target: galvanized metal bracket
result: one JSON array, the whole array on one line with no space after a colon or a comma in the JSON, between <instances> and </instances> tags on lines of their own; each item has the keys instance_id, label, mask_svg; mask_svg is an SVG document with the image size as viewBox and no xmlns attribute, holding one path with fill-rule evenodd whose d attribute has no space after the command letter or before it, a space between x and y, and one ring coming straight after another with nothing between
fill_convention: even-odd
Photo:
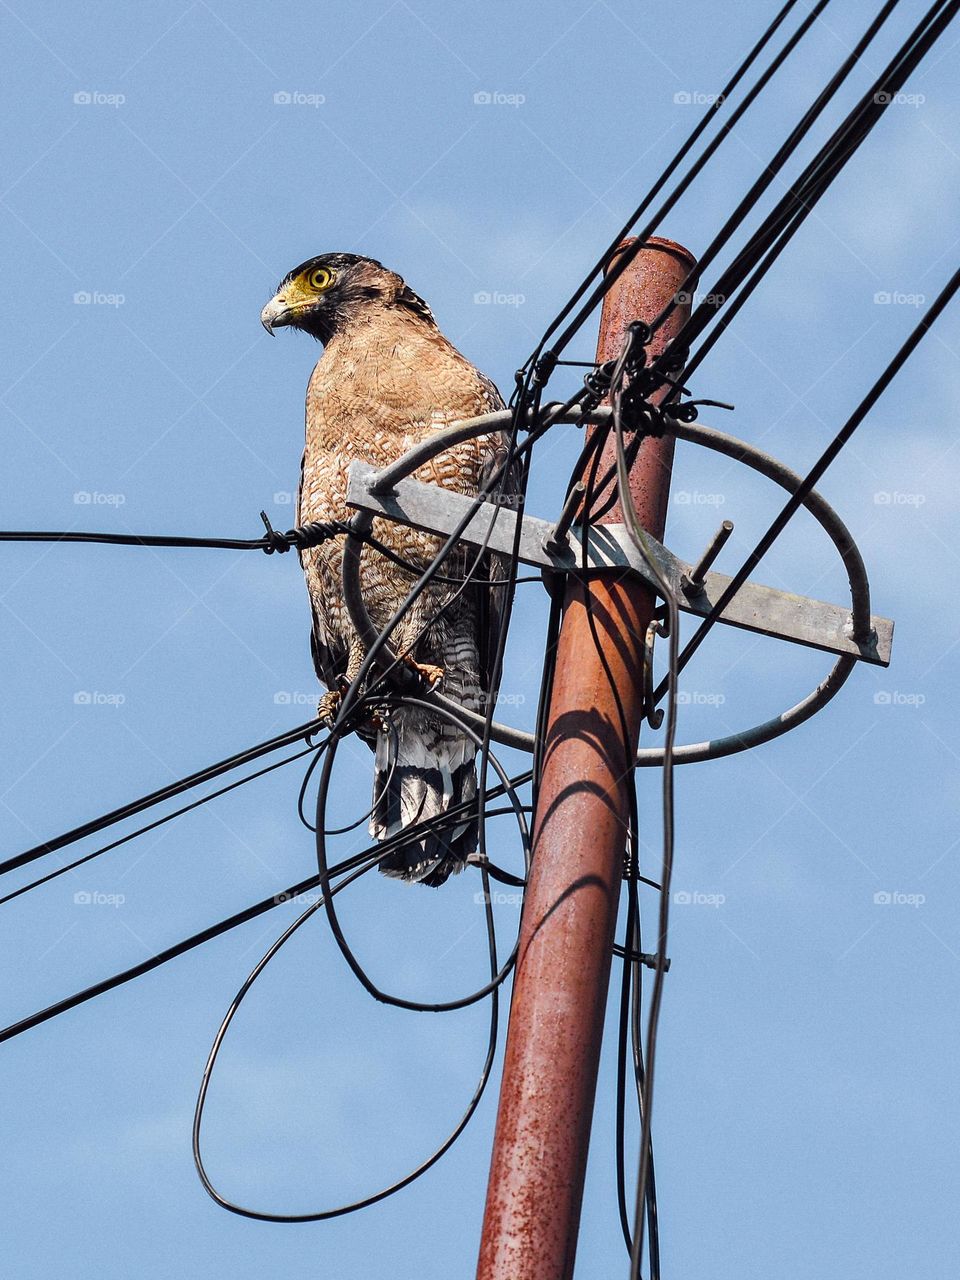
<instances>
[{"instance_id":1,"label":"galvanized metal bracket","mask_svg":"<svg viewBox=\"0 0 960 1280\"><path fill-rule=\"evenodd\" d=\"M476 499L410 478L398 479L390 491L381 493L382 474L369 464L357 460L349 466L347 504L374 515L444 536L453 533L465 517L470 516L459 538L465 543L509 556L512 552L520 518L519 560L542 570L563 573L607 570L638 574L655 588L656 580L623 524L590 526L584 538L576 525L564 530L565 542L557 539L557 523L519 514L511 508L485 501L474 511ZM871 633L854 636L850 609L746 581L718 618L718 622L881 666L890 665L894 623L888 618L870 616ZM674 592L682 611L704 617L729 583L730 576L712 572L703 573L701 590L689 594L683 587L693 568L648 534L647 540L657 567Z\"/></svg>"}]
</instances>

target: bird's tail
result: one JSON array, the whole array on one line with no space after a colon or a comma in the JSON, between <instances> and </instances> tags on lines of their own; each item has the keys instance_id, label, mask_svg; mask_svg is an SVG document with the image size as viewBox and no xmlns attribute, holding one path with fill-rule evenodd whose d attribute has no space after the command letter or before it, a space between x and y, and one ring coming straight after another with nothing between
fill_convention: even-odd
<instances>
[{"instance_id":1,"label":"bird's tail","mask_svg":"<svg viewBox=\"0 0 960 1280\"><path fill-rule=\"evenodd\" d=\"M370 834L382 842L412 825L438 819L436 828L418 840L399 846L383 856L378 867L386 875L437 887L443 884L450 874L462 870L467 858L477 850L479 822L475 813L444 822L449 811L475 798L477 787L474 744L468 739L447 733L428 736L403 732L403 725L399 734L379 733L374 774L373 807L369 824Z\"/></svg>"}]
</instances>

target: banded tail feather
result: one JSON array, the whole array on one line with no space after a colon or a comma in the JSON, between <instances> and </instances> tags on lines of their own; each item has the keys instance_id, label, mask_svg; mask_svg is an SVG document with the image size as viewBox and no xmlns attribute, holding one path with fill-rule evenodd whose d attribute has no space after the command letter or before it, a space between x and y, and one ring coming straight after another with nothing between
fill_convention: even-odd
<instances>
[{"instance_id":1,"label":"banded tail feather","mask_svg":"<svg viewBox=\"0 0 960 1280\"><path fill-rule=\"evenodd\" d=\"M410 826L445 817L451 809L476 797L477 785L474 743L458 735L431 735L431 740L401 730L400 734L380 733L377 741L372 811L369 826L370 835L382 842ZM386 875L435 887L441 886L451 874L461 871L478 844L478 818L474 812L459 821L439 822L436 829L385 854L378 867Z\"/></svg>"}]
</instances>

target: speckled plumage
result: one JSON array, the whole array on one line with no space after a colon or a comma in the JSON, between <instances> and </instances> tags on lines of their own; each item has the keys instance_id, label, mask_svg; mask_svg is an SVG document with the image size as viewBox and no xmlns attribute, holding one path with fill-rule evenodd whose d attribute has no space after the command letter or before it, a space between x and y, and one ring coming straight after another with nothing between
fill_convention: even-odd
<instances>
[{"instance_id":1,"label":"speckled plumage","mask_svg":"<svg viewBox=\"0 0 960 1280\"><path fill-rule=\"evenodd\" d=\"M424 437L452 422L503 407L497 389L441 334L427 306L395 275L370 260L327 254L291 272L263 313L266 327L289 322L321 337L326 347L310 378L306 400L306 439L299 496L298 523L347 519L351 513L344 500L348 465L358 458L382 468ZM390 762L390 738L382 733L377 744L375 798L370 831L380 840L412 822L436 815L475 794L474 744L438 715L405 708L394 715L397 761ZM442 667L444 692L467 706L480 707L490 678L490 634L503 593L472 587L435 623L436 610L456 591L452 585L431 584L393 633L392 644L421 663ZM312 646L318 674L328 688L335 688L358 641L344 605L341 583L342 539L337 538L301 553L313 616ZM388 873L439 885L475 848L475 823L467 823L385 858L380 868ZM504 439L499 433L461 444L421 467L416 478L471 495L504 457ZM361 582L368 611L379 628L391 618L415 579L367 545L361 555ZM426 566L443 542L440 538L378 518L372 533L400 556ZM334 272L337 284L325 287L312 311L295 283L310 271ZM469 562L465 551L448 559L444 574L458 577ZM494 559L494 576L504 570Z\"/></svg>"}]
</instances>

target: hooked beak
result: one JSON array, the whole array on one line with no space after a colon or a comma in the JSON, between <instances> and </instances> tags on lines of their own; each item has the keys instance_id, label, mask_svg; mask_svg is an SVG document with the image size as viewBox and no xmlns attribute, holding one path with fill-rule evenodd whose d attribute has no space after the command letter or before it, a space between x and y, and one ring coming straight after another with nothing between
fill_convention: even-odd
<instances>
[{"instance_id":1,"label":"hooked beak","mask_svg":"<svg viewBox=\"0 0 960 1280\"><path fill-rule=\"evenodd\" d=\"M262 309L260 318L263 326L268 333L273 335L276 328L291 324L294 316L294 310L289 307L284 296L279 294L271 299Z\"/></svg>"}]
</instances>

